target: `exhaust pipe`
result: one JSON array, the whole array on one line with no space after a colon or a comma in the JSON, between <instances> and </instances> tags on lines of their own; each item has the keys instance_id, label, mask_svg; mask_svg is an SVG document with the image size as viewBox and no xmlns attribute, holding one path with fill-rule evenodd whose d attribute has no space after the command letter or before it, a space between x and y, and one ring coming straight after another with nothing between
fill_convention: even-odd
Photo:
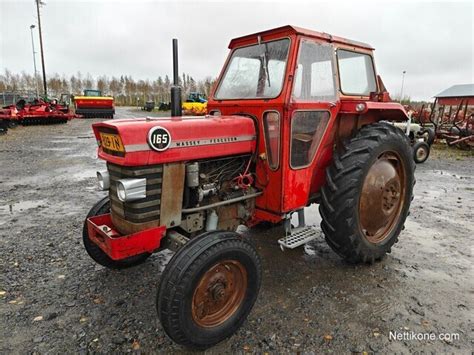
<instances>
[{"instance_id":1,"label":"exhaust pipe","mask_svg":"<svg viewBox=\"0 0 474 355\"><path fill-rule=\"evenodd\" d=\"M177 39L172 39L173 49L173 84L171 88L171 116L174 117L182 116L181 92L181 88L178 83L179 74L178 73L178 43Z\"/></svg>"}]
</instances>

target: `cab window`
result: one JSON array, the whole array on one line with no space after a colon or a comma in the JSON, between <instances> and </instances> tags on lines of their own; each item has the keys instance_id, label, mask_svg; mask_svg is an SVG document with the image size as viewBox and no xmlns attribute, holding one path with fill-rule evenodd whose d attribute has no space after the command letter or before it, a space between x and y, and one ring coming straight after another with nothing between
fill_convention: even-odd
<instances>
[{"instance_id":1,"label":"cab window","mask_svg":"<svg viewBox=\"0 0 474 355\"><path fill-rule=\"evenodd\" d=\"M291 145L290 150L291 156L290 163L292 168L301 168L309 165L313 159L325 130L329 121L330 115L328 111L296 111L293 115L291 123Z\"/></svg>"},{"instance_id":2,"label":"cab window","mask_svg":"<svg viewBox=\"0 0 474 355\"><path fill-rule=\"evenodd\" d=\"M333 68L333 56L334 50L332 46L305 40L302 40L300 47L295 75L295 80L292 96L294 100L303 101L333 101L336 97L334 69Z\"/></svg>"},{"instance_id":3,"label":"cab window","mask_svg":"<svg viewBox=\"0 0 474 355\"><path fill-rule=\"evenodd\" d=\"M279 96L283 86L284 73L286 68L290 39L284 39L276 40L239 48L234 50L216 92L215 96L217 100L236 99L273 98Z\"/></svg>"},{"instance_id":4,"label":"cab window","mask_svg":"<svg viewBox=\"0 0 474 355\"><path fill-rule=\"evenodd\" d=\"M369 96L371 92L376 91L376 86L375 73L372 59L370 55L339 49L337 53L339 72L340 88L342 93L348 95Z\"/></svg>"},{"instance_id":5,"label":"cab window","mask_svg":"<svg viewBox=\"0 0 474 355\"><path fill-rule=\"evenodd\" d=\"M280 116L278 112L274 111L270 111L264 113L264 125L265 141L268 163L271 170L277 170L279 166L280 150Z\"/></svg>"}]
</instances>

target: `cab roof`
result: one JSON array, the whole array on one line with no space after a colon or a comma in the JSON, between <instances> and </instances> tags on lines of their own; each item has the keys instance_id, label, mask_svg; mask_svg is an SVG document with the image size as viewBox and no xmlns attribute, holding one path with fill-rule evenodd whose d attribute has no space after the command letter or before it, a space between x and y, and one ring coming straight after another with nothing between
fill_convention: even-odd
<instances>
[{"instance_id":1,"label":"cab roof","mask_svg":"<svg viewBox=\"0 0 474 355\"><path fill-rule=\"evenodd\" d=\"M255 33L232 39L229 44L229 48L233 48L237 46L241 43L249 40L258 36L265 37L263 36L273 34L292 35L296 34L325 40L331 42L344 44L371 50L375 49L368 44L340 37L321 32L319 32L294 26L290 25L280 27L276 28Z\"/></svg>"}]
</instances>

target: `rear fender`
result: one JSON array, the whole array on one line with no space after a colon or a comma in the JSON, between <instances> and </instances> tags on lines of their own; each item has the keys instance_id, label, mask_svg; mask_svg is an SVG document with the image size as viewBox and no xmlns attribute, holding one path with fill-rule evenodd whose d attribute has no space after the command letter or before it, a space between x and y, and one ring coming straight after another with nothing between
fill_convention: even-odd
<instances>
[{"instance_id":1,"label":"rear fender","mask_svg":"<svg viewBox=\"0 0 474 355\"><path fill-rule=\"evenodd\" d=\"M351 102L346 102L342 103L340 112L339 112L337 125L336 138L339 141L351 137L363 126L384 120L387 121L407 121L409 118L405 110L401 104L392 102L374 102L355 101Z\"/></svg>"}]
</instances>

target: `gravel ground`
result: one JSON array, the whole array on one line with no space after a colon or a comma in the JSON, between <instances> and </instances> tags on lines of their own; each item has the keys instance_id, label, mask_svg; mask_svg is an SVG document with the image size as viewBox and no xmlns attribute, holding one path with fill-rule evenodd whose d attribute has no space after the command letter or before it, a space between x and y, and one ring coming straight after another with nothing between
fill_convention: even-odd
<instances>
[{"instance_id":1,"label":"gravel ground","mask_svg":"<svg viewBox=\"0 0 474 355\"><path fill-rule=\"evenodd\" d=\"M234 336L213 348L211 352L286 352L307 351L340 353L433 352L470 353L473 347L473 265L474 157L438 146L427 162L417 167L417 181L411 215L396 247L384 260L371 266L355 266L344 263L326 244L322 236L303 248L282 252L276 242L282 231L278 228L260 227L245 233L254 240L263 259L264 277L260 296L248 320ZM166 337L156 317L155 296L161 273L171 253L155 253L145 264L123 271L111 271L94 264L83 249L81 238L83 220L90 207L104 194L96 189L95 172L105 164L96 159L96 145L89 126L95 120L75 120L65 125L14 128L0 139L0 353L7 353L166 352L184 350ZM319 226L319 215L315 205L307 209L307 221ZM118 117L144 115L134 110L118 108ZM405 339L390 339L390 332ZM426 339L410 339L415 334Z\"/></svg>"}]
</instances>

